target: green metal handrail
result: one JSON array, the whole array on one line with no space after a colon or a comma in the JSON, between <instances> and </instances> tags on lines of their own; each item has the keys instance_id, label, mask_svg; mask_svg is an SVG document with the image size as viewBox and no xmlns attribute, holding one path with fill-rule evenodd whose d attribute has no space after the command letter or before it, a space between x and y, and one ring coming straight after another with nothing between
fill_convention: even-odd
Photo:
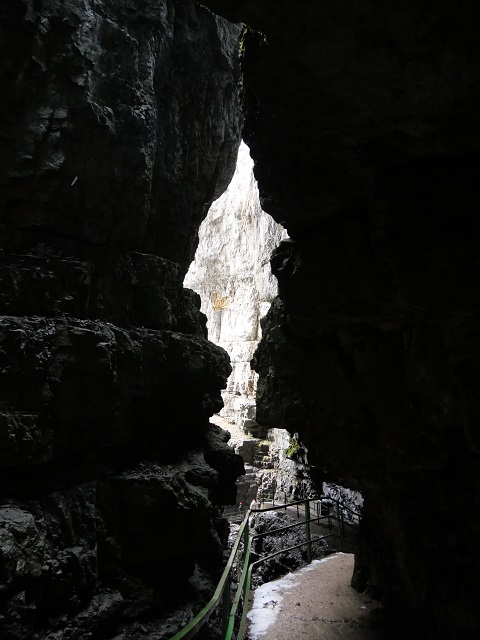
<instances>
[{"instance_id":1,"label":"green metal handrail","mask_svg":"<svg viewBox=\"0 0 480 640\"><path fill-rule=\"evenodd\" d=\"M250 595L253 570L260 564L280 554L288 552L306 545L310 544L310 541L307 541L276 552L262 558L250 564L248 568L244 596L244 606L240 622L239 630L237 636L237 640L243 640L245 634L248 611L247 605ZM316 539L316 541L334 536L334 534L327 534ZM226 636L224 640L231 640L231 636Z\"/></svg>"},{"instance_id":2,"label":"green metal handrail","mask_svg":"<svg viewBox=\"0 0 480 640\"><path fill-rule=\"evenodd\" d=\"M226 640L232 640L234 632L234 626L238 608L243 596L243 608L236 640L243 640L246 624L248 609L247 605L251 589L251 583L253 571L259 564L276 556L307 545L307 560L311 563L311 551L312 543L331 537L338 537L340 541L340 548L343 549L342 540L351 541L344 537L344 533L342 509L347 509L356 515L358 514L344 506L340 507L340 501L329 497L328 500L336 504L336 515L310 517L310 502L314 501L318 503L318 499L306 499L280 505L248 510L240 527L227 563L214 593L209 601L195 617L180 631L175 634L170 640L187 640L194 637L222 602L222 637ZM249 535L249 519L252 513L257 513L290 508L301 504L305 505L305 517L303 521L258 534ZM250 559L253 540L294 528L299 526L306 526L306 541L285 549L276 552L251 563ZM230 608L230 590L231 570L243 539L243 562L242 571L237 586L237 591ZM338 534L331 533L324 536L311 538L310 523L333 518L338 520Z\"/></svg>"},{"instance_id":3,"label":"green metal handrail","mask_svg":"<svg viewBox=\"0 0 480 640\"><path fill-rule=\"evenodd\" d=\"M226 634L226 626L225 622L228 618L225 614L229 611L230 573L241 541L244 539L244 548L247 549L250 542L250 537L248 531L248 524L250 512L247 512L246 516L240 528L229 558L216 589L212 597L202 610L180 631L173 636L171 640L187 640L193 637L207 621L215 610L223 595L223 608L222 625ZM243 555L248 558L246 553Z\"/></svg>"}]
</instances>

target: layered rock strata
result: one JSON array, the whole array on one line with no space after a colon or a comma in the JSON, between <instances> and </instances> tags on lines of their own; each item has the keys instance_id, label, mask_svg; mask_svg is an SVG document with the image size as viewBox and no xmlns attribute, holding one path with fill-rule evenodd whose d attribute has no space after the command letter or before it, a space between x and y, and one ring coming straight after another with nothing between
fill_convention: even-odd
<instances>
[{"instance_id":1,"label":"layered rock strata","mask_svg":"<svg viewBox=\"0 0 480 640\"><path fill-rule=\"evenodd\" d=\"M226 389L222 394L225 406L219 415L242 428L255 431L255 400L257 376L250 367L250 362L261 336L260 320L266 313L277 292L277 283L271 272L269 260L271 253L285 235L285 230L261 209L257 185L253 173L253 164L247 146L242 142L239 151L235 174L226 192L214 202L200 228L198 249L185 279L185 285L196 291L202 300L201 309L207 318L209 339L228 351L231 359L232 372L228 380Z\"/></svg>"},{"instance_id":2,"label":"layered rock strata","mask_svg":"<svg viewBox=\"0 0 480 640\"><path fill-rule=\"evenodd\" d=\"M480 476L479 471L478 399L479 359L478 166L480 143L478 121L480 58L478 39L479 7L471 0L455 4L354 2L308 3L207 0L206 4L226 16L250 25L244 41L244 70L248 115L245 136L251 150L264 210L287 227L291 240L281 244L271 262L279 283L279 296L263 325L255 367L259 373L257 421L299 433L320 480L329 480L361 491L365 499L361 550L357 557L355 584L375 590L407 625L422 624L425 637L460 639L477 637L480 627L478 605ZM460 527L454 514L462 514Z\"/></svg>"},{"instance_id":3,"label":"layered rock strata","mask_svg":"<svg viewBox=\"0 0 480 640\"><path fill-rule=\"evenodd\" d=\"M235 478L244 470L241 460L226 444L229 435L209 424L209 417L223 406L220 393L231 370L226 352L206 340L205 322L196 293L183 289L182 281L196 246L198 227L211 202L224 191L233 173L240 132L238 45L240 29L190 1L134 2L5 0L0 6L0 37L2 102L0 106L0 435L0 636L6 640L29 638L133 638L155 632L160 637L170 637L175 629L158 626L166 611L188 596L192 576L215 580L222 565L227 532L215 506L235 501Z\"/></svg>"}]
</instances>

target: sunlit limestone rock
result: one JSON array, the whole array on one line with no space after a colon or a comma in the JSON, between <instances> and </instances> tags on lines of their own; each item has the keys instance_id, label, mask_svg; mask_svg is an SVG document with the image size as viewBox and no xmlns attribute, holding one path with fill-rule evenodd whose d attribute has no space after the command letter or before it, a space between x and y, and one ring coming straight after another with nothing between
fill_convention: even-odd
<instances>
[{"instance_id":1,"label":"sunlit limestone rock","mask_svg":"<svg viewBox=\"0 0 480 640\"><path fill-rule=\"evenodd\" d=\"M193 289L199 293L202 299L202 311L207 315L209 339L227 350L231 358L232 372L223 395L225 406L221 414L226 419L248 429L254 417L256 384L256 375L250 368L250 361L261 336L260 319L267 311L277 291L276 279L271 273L269 259L272 251L286 235L286 231L261 209L257 187L253 172L253 162L250 157L248 148L243 142L239 151L236 171L228 190L212 205L199 233L199 244L195 258L185 279L185 286Z\"/></svg>"},{"instance_id":2,"label":"sunlit limestone rock","mask_svg":"<svg viewBox=\"0 0 480 640\"><path fill-rule=\"evenodd\" d=\"M200 229L198 250L183 284L199 293L202 300L202 311L206 314L209 339L228 351L231 359L232 371L227 383L227 389L222 394L225 406L219 415L227 421L218 423L232 432L232 444L245 461L247 473L237 484L238 490L237 500L248 504L254 498L283 500L311 494L311 484L305 458L287 456L292 437L283 428L260 432L255 420L255 400L258 375L251 370L250 363L261 336L260 319L264 316L277 292L277 283L270 270L270 256L273 250L287 235L284 229L262 210L248 147L242 143L239 151L236 171L228 189L212 206ZM246 432L266 439L262 440L249 437Z\"/></svg>"}]
</instances>

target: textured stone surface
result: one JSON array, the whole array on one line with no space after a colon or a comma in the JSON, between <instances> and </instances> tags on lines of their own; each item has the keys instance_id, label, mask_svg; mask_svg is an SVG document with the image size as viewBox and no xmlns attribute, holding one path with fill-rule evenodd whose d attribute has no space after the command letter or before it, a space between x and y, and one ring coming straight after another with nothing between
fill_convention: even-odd
<instances>
[{"instance_id":1,"label":"textured stone surface","mask_svg":"<svg viewBox=\"0 0 480 640\"><path fill-rule=\"evenodd\" d=\"M55 319L6 318L1 323L1 337L5 363L1 376L2 453L4 474L22 475L27 467L36 472L45 473L38 465L45 462L65 464L69 471L63 470L63 474L73 472L72 462L88 455L90 472L94 473L94 459L104 459L110 449L116 457L131 456L133 452L169 458L184 448L185 443L173 437L180 428L185 439L193 444L203 439L208 418L222 408L220 389L230 370L227 353L202 338L175 333L140 329L125 330L105 323ZM190 402L182 401L187 395Z\"/></svg>"},{"instance_id":2,"label":"textured stone surface","mask_svg":"<svg viewBox=\"0 0 480 640\"><path fill-rule=\"evenodd\" d=\"M319 477L361 490L365 498L361 554L357 557L356 585L375 589L408 625L424 622L424 636L457 640L478 637L479 453L478 418L479 343L478 320L478 120L480 56L478 40L479 5L472 0L449 3L344 0L334 3L240 0L202 0L232 20L247 22L251 28L243 40L246 136L255 160L263 209L286 225L292 242L282 244L272 262L280 284L280 296L262 330L264 338L256 359L261 375L259 417L267 424L300 432ZM193 2L128 2L3 0L0 9L1 40L0 183L1 313L31 316L39 328L64 313L91 323L106 321L128 333L132 324L146 325L151 330L202 332L202 322L175 283L185 273L194 251L198 226L210 202L228 182L239 136L237 32ZM32 547L15 569L6 561L7 590L2 587L2 638L28 638L34 627L51 640L92 635L102 639L118 636L122 594L102 583L91 592L91 526L83 538L67 525L52 554L62 564L47 597L48 603L59 583L64 614L41 617L40 586L26 592L41 556L43 530L29 498L16 504L6 495L7 520L1 520L5 558L20 557L14 545L23 540ZM53 445L50 421L41 422L43 406L61 410L42 383L48 367L41 357L43 329L31 351L20 329L2 350L2 368L11 370L1 435L25 461L34 455L46 469ZM130 577L129 612L148 601L149 587L141 575ZM108 346L94 357L94 379L109 390ZM130 281L130 255L152 255L178 265L167 278L166 262L146 261ZM148 375L155 379L157 346L144 341ZM186 309L168 308L170 281ZM90 373L78 351L74 359L87 382ZM461 524L445 531L453 513L461 513ZM150 288L152 269L166 285ZM206 427L204 407L194 421ZM133 464L123 471L134 485ZM75 327L80 320L55 319ZM152 631L132 630L134 639ZM21 362L31 380L22 380ZM148 394L141 401L156 406Z\"/></svg>"},{"instance_id":3,"label":"textured stone surface","mask_svg":"<svg viewBox=\"0 0 480 640\"><path fill-rule=\"evenodd\" d=\"M148 632L167 639L205 600L222 565L227 532L216 505L235 501L235 478L244 471L241 460L226 443L227 435L209 424L208 417L222 408L221 391L231 370L226 352L205 340L205 321L197 294L183 288L183 278L196 246L198 228L212 201L224 191L233 173L241 126L238 48L240 29L191 1L7 0L0 5L0 37L2 102L0 106L0 614L0 636L6 640L73 640L144 637Z\"/></svg>"},{"instance_id":4,"label":"textured stone surface","mask_svg":"<svg viewBox=\"0 0 480 640\"><path fill-rule=\"evenodd\" d=\"M223 469L216 470L204 460L208 453L201 450L190 452L184 461L168 464L142 462L122 472L109 475L92 482L49 494L42 493L35 500L9 501L0 507L1 590L2 610L0 632L3 638L30 638L34 632L50 637L49 633L58 633L59 638L78 638L90 633L96 638L109 638L121 630L129 637L134 637L137 619L142 616L156 616L158 621L166 618L166 612L182 602L188 612L188 579L199 566L216 580L222 562L226 531L212 503L218 497L227 502L228 496L218 496L219 486L228 492L236 475L244 471L241 462L229 448ZM224 433L213 429L209 437L210 455L218 456L227 447L222 441ZM164 637L169 637L178 621L172 620Z\"/></svg>"},{"instance_id":5,"label":"textured stone surface","mask_svg":"<svg viewBox=\"0 0 480 640\"><path fill-rule=\"evenodd\" d=\"M470 638L478 636L478 549L480 534L477 516L480 496L478 416L479 343L478 192L477 170L480 144L478 121L480 54L478 40L479 6L470 0L456 4L356 2L307 3L207 0L207 5L236 20L243 20L251 27L244 40L244 81L248 111L245 137L251 149L264 210L287 227L291 241L281 245L271 263L279 282L280 298L264 323L262 344L255 360L259 374L257 420L300 433L319 477L361 491L365 498L361 554L357 557L356 586L374 588L407 625L424 623L425 637ZM454 511L463 513L461 527L450 522Z\"/></svg>"},{"instance_id":6,"label":"textured stone surface","mask_svg":"<svg viewBox=\"0 0 480 640\"><path fill-rule=\"evenodd\" d=\"M11 254L0 250L0 281L1 285L0 302L4 313L12 316L37 315L52 317L66 314L79 318L105 318L118 325L127 326L132 324L157 329L165 329L205 335L205 320L198 312L200 302L191 291L182 288L183 273L179 264L150 254L112 250L106 256L103 250L88 249L88 258L81 260L74 257L53 255L42 246L26 254ZM4 245L8 240L8 234L2 238Z\"/></svg>"},{"instance_id":7,"label":"textured stone surface","mask_svg":"<svg viewBox=\"0 0 480 640\"><path fill-rule=\"evenodd\" d=\"M2 84L9 89L2 104L0 164L2 168L1 222L14 237L38 245L46 231L50 247L60 235L59 245L64 251L69 241L155 253L188 266L199 222L205 215L209 202L227 186L238 141L238 104L235 73L239 28L231 27L188 0L177 2L112 3L49 0L39 5L31 0L2 2Z\"/></svg>"},{"instance_id":8,"label":"textured stone surface","mask_svg":"<svg viewBox=\"0 0 480 640\"><path fill-rule=\"evenodd\" d=\"M261 209L257 186L253 173L253 164L247 147L243 142L239 150L236 171L227 191L213 204L200 229L198 249L185 279L185 286L191 287L200 295L202 302L201 308L207 318L209 338L229 353L233 369L223 395L225 406L221 413L222 417L241 426L247 426L254 418L254 409L257 377L250 367L250 362L261 335L260 318L264 316L277 292L277 283L271 272L269 260L271 252L285 235L285 230Z\"/></svg>"}]
</instances>

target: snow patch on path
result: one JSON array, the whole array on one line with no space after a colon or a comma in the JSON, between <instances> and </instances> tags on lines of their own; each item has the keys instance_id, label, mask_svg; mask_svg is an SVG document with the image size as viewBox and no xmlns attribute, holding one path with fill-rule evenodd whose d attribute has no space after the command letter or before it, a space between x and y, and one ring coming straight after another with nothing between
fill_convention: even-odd
<instances>
[{"instance_id":1,"label":"snow patch on path","mask_svg":"<svg viewBox=\"0 0 480 640\"><path fill-rule=\"evenodd\" d=\"M249 630L249 636L250 640L258 640L276 620L281 603L283 599L282 593L290 590L299 584L301 575L315 569L319 564L324 563L339 555L345 555L342 553L336 553L320 560L315 560L305 567L295 572L288 574L280 579L263 584L254 591L254 596L252 605L247 617L250 623Z\"/></svg>"}]
</instances>

